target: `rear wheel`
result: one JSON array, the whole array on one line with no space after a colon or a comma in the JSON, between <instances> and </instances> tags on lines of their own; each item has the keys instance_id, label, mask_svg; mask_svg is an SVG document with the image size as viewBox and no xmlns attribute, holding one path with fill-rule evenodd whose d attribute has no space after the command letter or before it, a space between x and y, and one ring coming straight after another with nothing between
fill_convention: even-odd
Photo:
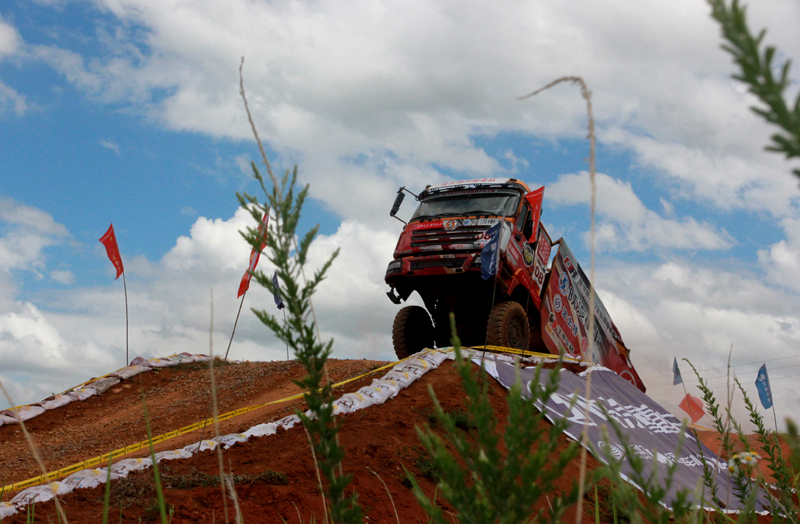
<instances>
[{"instance_id":1,"label":"rear wheel","mask_svg":"<svg viewBox=\"0 0 800 524\"><path fill-rule=\"evenodd\" d=\"M430 317L425 309L419 306L406 306L399 311L394 320L392 335L393 345L398 358L403 359L426 348L432 348L434 344L434 330Z\"/></svg>"},{"instance_id":2,"label":"rear wheel","mask_svg":"<svg viewBox=\"0 0 800 524\"><path fill-rule=\"evenodd\" d=\"M522 305L513 301L509 301L494 306L489 316L487 324L487 332L489 345L513 348L521 350L528 350L530 342L530 328L528 318Z\"/></svg>"}]
</instances>

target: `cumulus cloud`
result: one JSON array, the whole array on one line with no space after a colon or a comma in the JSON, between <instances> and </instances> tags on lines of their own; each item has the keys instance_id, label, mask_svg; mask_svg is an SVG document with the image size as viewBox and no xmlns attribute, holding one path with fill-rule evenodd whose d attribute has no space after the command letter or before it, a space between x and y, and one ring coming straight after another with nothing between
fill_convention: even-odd
<instances>
[{"instance_id":1,"label":"cumulus cloud","mask_svg":"<svg viewBox=\"0 0 800 524\"><path fill-rule=\"evenodd\" d=\"M65 226L56 222L50 214L35 208L26 206L8 198L0 198L0 222L3 226L3 234L0 238L0 271L8 272L19 269L34 271L39 277L45 266L44 248L63 242L69 234Z\"/></svg>"},{"instance_id":2,"label":"cumulus cloud","mask_svg":"<svg viewBox=\"0 0 800 524\"><path fill-rule=\"evenodd\" d=\"M800 373L800 357L794 357L800 338L800 298L797 294L764 284L756 275L745 275L697 265L680 259L675 259L660 264L636 266L615 261L613 265L603 264L598 271L598 292L626 342L632 349L632 359L654 398L679 413L677 406L684 394L680 386L671 386L671 364L674 357L679 359L689 391L697 396L693 374L682 358L688 358L715 389L718 398L725 397L727 355L732 350L733 373L737 374L751 398L755 396L755 372L762 362L768 362L777 409L784 413L796 412L800 404L800 399L792 390L793 380L779 378ZM739 421L748 420L738 396L734 406ZM775 358L782 359L777 365L768 361Z\"/></svg>"},{"instance_id":3,"label":"cumulus cloud","mask_svg":"<svg viewBox=\"0 0 800 524\"><path fill-rule=\"evenodd\" d=\"M16 53L21 43L21 39L16 29L0 17L0 59L2 59L4 55L8 55Z\"/></svg>"},{"instance_id":4,"label":"cumulus cloud","mask_svg":"<svg viewBox=\"0 0 800 524\"><path fill-rule=\"evenodd\" d=\"M161 356L181 351L208 352L212 292L214 308L213 340L216 353L225 353L239 304L235 294L248 262L250 247L238 233L253 222L247 211L239 209L230 219L197 218L188 235L179 237L172 249L156 262L138 256L126 260L130 317L130 355ZM46 309L29 301L14 300L12 290L0 293L7 306L0 310L0 357L4 362L3 377L25 394L19 401L36 401L49 394L48 388L64 389L89 377L123 366L125 351L125 305L120 281L107 286L44 290L39 297ZM317 267L338 247L342 251L314 299L323 338L335 338L335 356L342 358L391 358L391 324L396 307L386 298L382 278L396 241L394 235L346 220L333 235L319 237L309 253L310 269ZM257 320L250 307L277 313L270 293L253 283L249 290L231 349L232 358L263 360L285 359L285 347ZM6 212L6 217L48 230L48 217L31 208L17 209ZM73 277L69 271L50 271L51 278L67 284ZM271 273L269 261L263 256L258 269ZM31 265L15 264L14 270L31 270Z\"/></svg>"},{"instance_id":5,"label":"cumulus cloud","mask_svg":"<svg viewBox=\"0 0 800 524\"><path fill-rule=\"evenodd\" d=\"M800 293L800 284L796 277L800 269L800 219L787 219L782 220L782 226L787 238L776 243L766 249L758 251L758 260L771 282L784 286Z\"/></svg>"},{"instance_id":6,"label":"cumulus cloud","mask_svg":"<svg viewBox=\"0 0 800 524\"><path fill-rule=\"evenodd\" d=\"M678 184L686 198L705 200L725 210L734 207L794 214L798 201L787 194L785 171L768 161L764 168L762 147L769 131L747 108L754 100L729 79L730 61L718 47L718 30L703 3L687 0L664 4L653 0L631 3L619 0L578 7L554 0L533 4L512 0L478 6L467 11L444 2L379 1L342 4L331 0L311 3L230 1L222 4L143 0L96 0L95 4L120 22L112 29L98 28L98 55L89 58L59 47L34 46L30 54L54 66L73 84L104 101L125 101L169 128L237 139L251 139L238 91L238 58L246 56L245 79L253 115L263 137L278 155L300 163L316 197L344 217L364 220L375 211L368 203L388 199L396 185L438 182L443 170L488 174L502 170L496 160L475 144L474 138L508 132L555 138L583 136L586 111L577 91L565 86L521 103L514 98L565 74L581 74L592 88L599 142L632 150L639 162ZM780 47L797 48L800 38L785 21L797 19L800 7L785 0L772 0L750 9L753 20L778 29L769 34Z\"/></svg>"},{"instance_id":7,"label":"cumulus cloud","mask_svg":"<svg viewBox=\"0 0 800 524\"><path fill-rule=\"evenodd\" d=\"M26 47L26 56L50 65L95 101L126 107L170 129L236 140L252 139L238 92L238 59L246 55L245 81L254 118L278 165L298 163L315 199L344 219L336 234L320 238L311 255L316 264L336 246L344 247L316 301L323 334L336 337L338 356L390 357L389 327L395 308L383 295L382 276L398 232L385 210L398 186L421 187L449 179L450 173L488 175L503 171L499 161L478 144L505 133L555 140L585 136L585 107L577 91L565 85L520 103L515 98L566 74L581 74L592 91L600 146L631 153L636 167L652 174L671 194L661 215L644 205L627 180L599 176L600 236L610 252L656 250L668 261L656 266L602 265L597 284L643 372L662 375L675 351L683 351L701 364L718 365L733 339L746 354L782 355L796 347L798 328L796 285L789 276L800 264L798 193L786 163L761 151L771 130L748 110L754 99L729 79L730 61L718 47L718 32L704 3L695 0L583 3L506 0L466 8L448 2L395 0L350 2L188 2L177 0L94 0L104 14L91 57L67 48L39 45ZM151 356L174 350L204 351L208 343L210 292L215 291L215 348L223 345L238 306L234 295L250 249L236 233L250 220L239 211L232 218L200 218L161 260L133 259L128 262L133 351ZM124 352L124 304L118 282L112 286L65 290L47 296L52 310L0 293L13 351L47 347L57 364L68 366L67 353L92 364L91 372L108 371ZM769 216L782 220L786 237L758 254L764 275L703 267L675 257L671 250L727 250L734 242L726 230L683 214L682 200L714 208ZM45 271L44 250L66 236L47 229L46 216L30 212L28 222L9 226L0 243L0 279L10 280L8 271ZM800 7L792 0L770 0L749 8L755 25L773 27L768 39L783 49L798 49L800 35L794 26ZM231 352L245 358L281 358L285 350L245 311ZM567 174L547 188L548 203L586 205L573 186L586 187L586 174ZM516 150L500 154L516 170L537 169L535 162ZM0 22L0 57L21 45L16 37ZM271 297L255 286L247 296L248 306L271 308ZM23 233L38 240L24 250L14 236ZM91 369L86 367L66 374L74 382ZM31 366L22 361L19 374Z\"/></svg>"},{"instance_id":8,"label":"cumulus cloud","mask_svg":"<svg viewBox=\"0 0 800 524\"><path fill-rule=\"evenodd\" d=\"M597 226L597 245L599 250L620 251L722 249L728 248L733 244L730 235L708 223L699 222L690 216L679 220L662 217L645 206L634 192L630 183L599 173L596 177L596 208L600 219ZM557 182L548 186L546 192L548 202L558 205L589 204L590 184L588 172L560 175Z\"/></svg>"}]
</instances>

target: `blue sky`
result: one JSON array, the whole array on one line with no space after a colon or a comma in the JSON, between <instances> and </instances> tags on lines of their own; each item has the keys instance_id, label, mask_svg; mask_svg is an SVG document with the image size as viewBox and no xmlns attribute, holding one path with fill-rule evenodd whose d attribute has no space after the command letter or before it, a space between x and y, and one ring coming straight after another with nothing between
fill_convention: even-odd
<instances>
[{"instance_id":1,"label":"blue sky","mask_svg":"<svg viewBox=\"0 0 800 524\"><path fill-rule=\"evenodd\" d=\"M733 342L733 363L751 362L754 353L791 367L800 346L800 190L785 161L762 151L771 130L750 113L751 97L729 78L732 69L703 1L606 1L587 6L551 1L505 1L466 10L444 2L191 2L154 0L8 1L0 7L0 376L19 402L30 402L120 365L124 341L123 289L97 240L113 221L125 263L131 301L132 353L155 357L179 350L207 352L210 292L214 292L216 344L230 333L236 308L235 291L250 252L236 232L250 223L237 208L236 191L256 192L247 163L260 160L238 92L238 68L241 55L250 106L272 163L278 170L297 165L312 194L303 225L322 224L314 261L340 246L343 251L318 299L322 331L336 339L336 357L391 358L390 325L397 308L386 299L382 275L401 229L387 214L396 189L477 176L516 176L533 186L546 185L543 221L554 236L563 236L587 268L589 263L586 107L576 88L565 84L523 102L515 98L564 75L581 74L592 89L598 141L598 288L653 393L673 408L682 392L665 385L673 356L693 358L704 369L722 365ZM750 8L755 26L770 26L769 39L792 57L800 47L794 25L800 7L788 0L771 0ZM282 348L248 312L236 332L235 355L250 359L281 358ZM800 399L785 380L776 382L780 409L797 409ZM269 307L269 296L254 289L247 306Z\"/></svg>"}]
</instances>

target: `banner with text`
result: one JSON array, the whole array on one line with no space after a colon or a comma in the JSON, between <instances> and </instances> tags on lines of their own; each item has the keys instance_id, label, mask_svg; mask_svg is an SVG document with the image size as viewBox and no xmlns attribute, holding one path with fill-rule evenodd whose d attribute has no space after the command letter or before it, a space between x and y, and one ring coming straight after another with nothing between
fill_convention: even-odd
<instances>
[{"instance_id":1,"label":"banner with text","mask_svg":"<svg viewBox=\"0 0 800 524\"><path fill-rule=\"evenodd\" d=\"M608 455L623 460L622 473L626 480L633 484L633 471L626 459L626 447L645 462L644 478L648 478L654 470L661 485L665 485L667 465L678 463L666 500L673 501L678 490L685 489L692 493L702 485L703 465L696 438L691 431L685 431L681 445L681 424L678 419L631 384L608 370L594 368L590 403L584 396L586 388L585 378L565 370L561 372L558 390L542 405L537 406L552 421L566 418L570 424L564 433L578 442L585 424L588 430L589 449L599 460L607 462ZM728 503L727 511L741 510L741 505L733 494L733 484L727 470L727 464L703 444L699 442L705 462L713 469L719 493L731 495L723 497ZM497 361L495 376L505 388L510 388L517 379L514 365ZM523 385L522 391L523 397L530 398L529 388L534 387L535 373L533 368L520 369L519 375ZM756 502L756 511L762 512L768 509L768 503L760 493ZM617 435L609 423L609 417L614 420L622 435ZM549 374L543 371L538 380L543 386ZM571 408L573 396L577 400Z\"/></svg>"}]
</instances>

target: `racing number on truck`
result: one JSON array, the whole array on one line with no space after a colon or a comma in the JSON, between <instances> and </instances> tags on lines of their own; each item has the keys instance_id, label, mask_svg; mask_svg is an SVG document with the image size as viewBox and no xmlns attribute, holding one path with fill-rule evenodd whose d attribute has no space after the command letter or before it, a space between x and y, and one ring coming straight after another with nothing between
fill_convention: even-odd
<instances>
[{"instance_id":1,"label":"racing number on truck","mask_svg":"<svg viewBox=\"0 0 800 524\"><path fill-rule=\"evenodd\" d=\"M541 289L543 285L545 276L545 271L543 266L540 261L537 260L537 262L534 267L533 276L534 280L538 285L539 289Z\"/></svg>"}]
</instances>

